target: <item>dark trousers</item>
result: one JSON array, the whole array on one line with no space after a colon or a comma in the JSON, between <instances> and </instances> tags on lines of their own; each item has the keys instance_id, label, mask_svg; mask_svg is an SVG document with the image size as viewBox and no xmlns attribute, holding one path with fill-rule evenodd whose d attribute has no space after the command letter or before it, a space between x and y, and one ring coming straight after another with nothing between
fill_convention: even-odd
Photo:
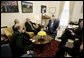
<instances>
[{"instance_id":1,"label":"dark trousers","mask_svg":"<svg viewBox=\"0 0 84 58\"><path fill-rule=\"evenodd\" d=\"M34 32L35 35L37 35L37 34L40 30L41 29L36 29L29 32Z\"/></svg>"},{"instance_id":2,"label":"dark trousers","mask_svg":"<svg viewBox=\"0 0 84 58\"><path fill-rule=\"evenodd\" d=\"M81 42L79 41L75 41L74 43L73 52L74 50L73 54L74 52L73 56L75 56L79 57L80 55L80 48Z\"/></svg>"},{"instance_id":3,"label":"dark trousers","mask_svg":"<svg viewBox=\"0 0 84 58\"><path fill-rule=\"evenodd\" d=\"M29 34L25 33L22 34L27 38L30 39L30 38Z\"/></svg>"},{"instance_id":4,"label":"dark trousers","mask_svg":"<svg viewBox=\"0 0 84 58\"><path fill-rule=\"evenodd\" d=\"M49 30L44 30L47 34L53 36L51 37L55 39L56 35L57 35L57 31L50 32Z\"/></svg>"},{"instance_id":5,"label":"dark trousers","mask_svg":"<svg viewBox=\"0 0 84 58\"><path fill-rule=\"evenodd\" d=\"M29 40L30 38L29 34L25 33L23 33L23 34L25 38L25 44L27 45L31 45L33 43Z\"/></svg>"},{"instance_id":6,"label":"dark trousers","mask_svg":"<svg viewBox=\"0 0 84 58\"><path fill-rule=\"evenodd\" d=\"M79 57L83 55L83 51L80 51L80 43L81 42L78 41L74 42L74 47L72 48L68 48L63 45L64 43L63 41L60 45L60 49L55 55L55 57L64 57L65 53L66 52L73 57Z\"/></svg>"},{"instance_id":7,"label":"dark trousers","mask_svg":"<svg viewBox=\"0 0 84 58\"><path fill-rule=\"evenodd\" d=\"M64 57L65 51L65 49L64 48L60 48L58 52L55 52L57 53L53 56L56 57Z\"/></svg>"},{"instance_id":8,"label":"dark trousers","mask_svg":"<svg viewBox=\"0 0 84 58\"><path fill-rule=\"evenodd\" d=\"M65 52L72 56L74 55L74 53L73 49L65 47L60 47L59 51L53 56L58 57L64 57L65 56Z\"/></svg>"}]
</instances>

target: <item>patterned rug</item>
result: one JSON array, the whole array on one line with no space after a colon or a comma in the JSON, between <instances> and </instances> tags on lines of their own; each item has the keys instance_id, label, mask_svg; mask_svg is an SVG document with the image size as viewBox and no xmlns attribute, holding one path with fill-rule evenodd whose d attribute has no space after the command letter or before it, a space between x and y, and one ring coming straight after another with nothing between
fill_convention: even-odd
<instances>
[{"instance_id":1,"label":"patterned rug","mask_svg":"<svg viewBox=\"0 0 84 58\"><path fill-rule=\"evenodd\" d=\"M39 45L37 48L37 45L34 49L35 55L35 57L53 57L53 56L59 49L59 47L58 47L60 43L61 42L55 41L57 40L52 40L50 43L43 45L40 49Z\"/></svg>"}]
</instances>

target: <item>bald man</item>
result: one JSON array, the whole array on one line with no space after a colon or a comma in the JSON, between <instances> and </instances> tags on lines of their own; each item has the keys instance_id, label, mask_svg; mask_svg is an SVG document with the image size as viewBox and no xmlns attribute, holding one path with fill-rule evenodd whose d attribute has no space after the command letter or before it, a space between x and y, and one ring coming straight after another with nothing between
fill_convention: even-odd
<instances>
[{"instance_id":1,"label":"bald man","mask_svg":"<svg viewBox=\"0 0 84 58\"><path fill-rule=\"evenodd\" d=\"M40 30L41 29L36 28L38 29L34 28L33 24L36 25L35 23L31 22L29 18L26 18L25 27L26 27L26 31L30 32L34 32L36 36L37 34Z\"/></svg>"}]
</instances>

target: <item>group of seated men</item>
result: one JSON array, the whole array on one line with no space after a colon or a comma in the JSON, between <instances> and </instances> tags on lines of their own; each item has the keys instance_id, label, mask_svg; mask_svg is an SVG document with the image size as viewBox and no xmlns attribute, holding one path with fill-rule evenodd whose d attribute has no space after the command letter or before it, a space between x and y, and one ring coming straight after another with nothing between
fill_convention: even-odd
<instances>
[{"instance_id":1,"label":"group of seated men","mask_svg":"<svg viewBox=\"0 0 84 58\"><path fill-rule=\"evenodd\" d=\"M41 30L41 26L42 25L31 22L29 18L26 18L26 20L25 24L26 30L22 27L20 23L17 19L14 21L15 23L13 26L13 32L14 30L12 37L10 41L10 45L12 50L13 57L29 57L34 56L33 47L33 45L31 41L30 40L30 36L26 33L24 32L26 31L30 32L34 32L35 35L37 35L37 33ZM65 52L70 51L75 51L73 52L67 52L72 54L73 53L72 57L73 56L78 56L79 52L79 50L83 50L83 21L81 21L78 28L72 33L72 32L66 29L64 34L62 35L61 39L62 41L59 47L60 47L60 51L59 49L58 54L57 52L55 56L62 56L63 57ZM54 36L53 35L56 36L57 31L56 30L59 24L59 20L55 19L55 18L53 15L50 21L49 19L49 22L47 26L47 29L45 30L47 34ZM66 43L67 39L68 39L71 38L75 41L74 43L74 47L70 49L70 50L64 47ZM38 26L40 27L36 28L32 25L34 24ZM56 37L52 37L54 38Z\"/></svg>"},{"instance_id":2,"label":"group of seated men","mask_svg":"<svg viewBox=\"0 0 84 58\"><path fill-rule=\"evenodd\" d=\"M17 20L16 18L14 22L15 23L12 28L13 28L13 30L14 31L11 40L10 40L10 46L12 51L13 57L20 57L20 56L23 57L24 56L24 57L27 57L28 56L29 57L30 53L31 55L34 55L33 51L32 51L33 45L32 42L30 41L30 36L29 36L30 35L25 32L25 31L28 31L28 32L34 32L35 35L37 35L37 33L41 30L41 25L40 24L37 24L30 21L30 19L29 18L26 18L25 27L26 27L26 30L22 27L22 25L20 24L19 20ZM48 29L46 30L47 34L52 35L54 33L54 31L56 32L56 29L57 29L59 23L59 21L55 19L55 17L53 15L52 17L51 20L50 19L48 24ZM35 24L36 26L40 26L37 28L34 27L33 24ZM25 54L26 56L24 56ZM31 53L32 52L32 53ZM22 55L23 55L23 56Z\"/></svg>"}]
</instances>

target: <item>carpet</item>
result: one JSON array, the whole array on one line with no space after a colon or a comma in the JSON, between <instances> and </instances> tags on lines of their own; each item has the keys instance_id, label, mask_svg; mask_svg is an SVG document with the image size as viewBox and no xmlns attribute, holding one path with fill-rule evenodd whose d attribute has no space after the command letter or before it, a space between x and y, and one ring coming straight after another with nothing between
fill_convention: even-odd
<instances>
[{"instance_id":1,"label":"carpet","mask_svg":"<svg viewBox=\"0 0 84 58\"><path fill-rule=\"evenodd\" d=\"M53 56L59 49L59 47L58 47L60 43L61 42L55 41L57 40L52 40L50 43L46 44L42 47L42 52L40 48L39 50L40 47L34 47L35 58L36 57L53 57Z\"/></svg>"}]
</instances>

